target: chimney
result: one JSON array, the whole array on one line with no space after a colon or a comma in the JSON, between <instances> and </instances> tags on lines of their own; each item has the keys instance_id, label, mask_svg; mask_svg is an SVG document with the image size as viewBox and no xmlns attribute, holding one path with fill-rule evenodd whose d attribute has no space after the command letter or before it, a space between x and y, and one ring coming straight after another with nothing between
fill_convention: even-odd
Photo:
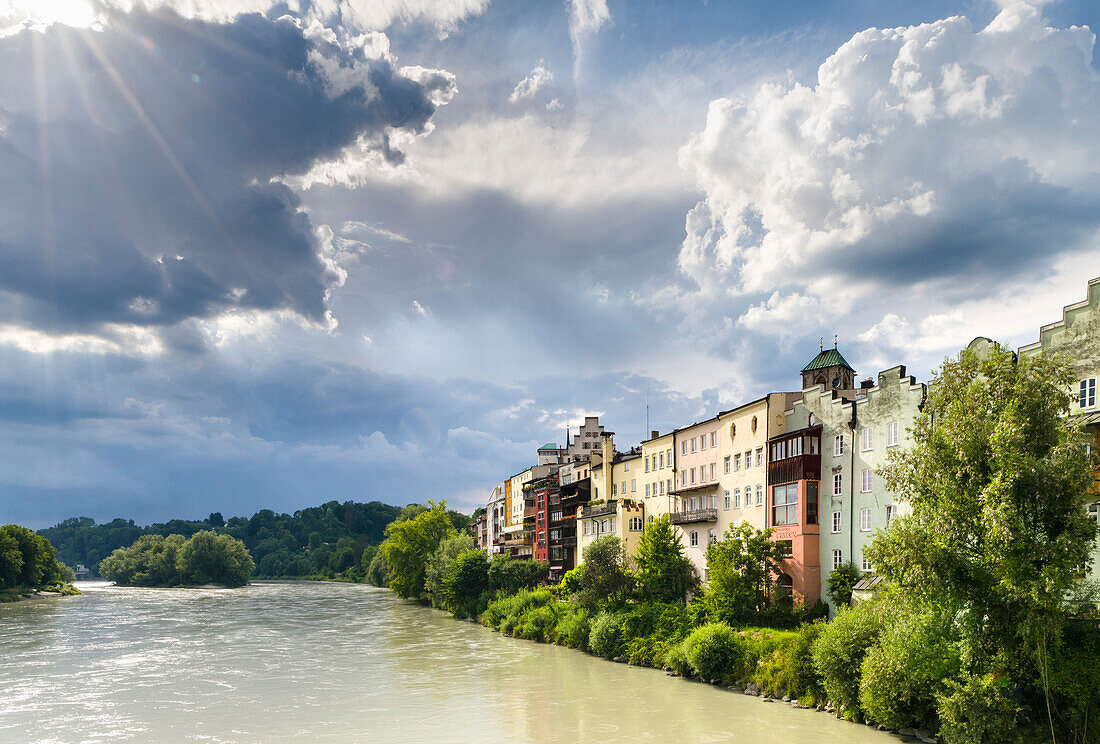
<instances>
[{"instance_id":1,"label":"chimney","mask_svg":"<svg viewBox=\"0 0 1100 744\"><path fill-rule=\"evenodd\" d=\"M860 390L864 391L873 387L874 387L874 382L872 378L869 377L861 381L860 386Z\"/></svg>"},{"instance_id":2,"label":"chimney","mask_svg":"<svg viewBox=\"0 0 1100 744\"><path fill-rule=\"evenodd\" d=\"M659 431L657 430L652 430L651 433L651 439L656 439L659 435Z\"/></svg>"}]
</instances>

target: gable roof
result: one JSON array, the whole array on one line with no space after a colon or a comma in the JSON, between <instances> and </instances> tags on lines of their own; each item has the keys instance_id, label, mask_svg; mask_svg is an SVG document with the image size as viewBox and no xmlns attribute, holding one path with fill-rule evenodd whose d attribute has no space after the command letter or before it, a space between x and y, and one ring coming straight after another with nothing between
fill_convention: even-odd
<instances>
[{"instance_id":1,"label":"gable roof","mask_svg":"<svg viewBox=\"0 0 1100 744\"><path fill-rule=\"evenodd\" d=\"M851 367L837 349L833 349L823 350L800 371L804 372L836 366L841 366L849 370L854 372L854 368Z\"/></svg>"}]
</instances>

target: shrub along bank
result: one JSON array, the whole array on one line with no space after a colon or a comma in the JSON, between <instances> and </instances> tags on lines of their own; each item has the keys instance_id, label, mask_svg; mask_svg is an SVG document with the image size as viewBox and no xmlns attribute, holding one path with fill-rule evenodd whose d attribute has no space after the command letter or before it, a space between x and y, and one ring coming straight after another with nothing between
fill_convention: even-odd
<instances>
[{"instance_id":1,"label":"shrub along bank","mask_svg":"<svg viewBox=\"0 0 1100 744\"><path fill-rule=\"evenodd\" d=\"M49 541L25 527L13 524L0 526L0 603L18 601L22 597L45 591L66 595L80 594L70 583L75 578L72 569L57 560L54 548Z\"/></svg>"}]
</instances>

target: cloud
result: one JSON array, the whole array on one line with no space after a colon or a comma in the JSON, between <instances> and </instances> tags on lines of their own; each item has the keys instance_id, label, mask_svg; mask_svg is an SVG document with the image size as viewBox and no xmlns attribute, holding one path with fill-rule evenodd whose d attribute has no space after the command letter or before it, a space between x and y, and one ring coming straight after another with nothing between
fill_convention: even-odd
<instances>
[{"instance_id":1,"label":"cloud","mask_svg":"<svg viewBox=\"0 0 1100 744\"><path fill-rule=\"evenodd\" d=\"M573 46L574 66L574 80L578 78L588 39L598 32L600 28L611 20L611 16L606 0L569 0L569 31Z\"/></svg>"},{"instance_id":2,"label":"cloud","mask_svg":"<svg viewBox=\"0 0 1100 744\"><path fill-rule=\"evenodd\" d=\"M517 84L510 95L508 101L513 103L532 98L545 86L553 82L553 74L541 62L532 72Z\"/></svg>"},{"instance_id":3,"label":"cloud","mask_svg":"<svg viewBox=\"0 0 1100 744\"><path fill-rule=\"evenodd\" d=\"M354 141L399 161L389 139L394 132L423 133L428 127L441 92L454 86L448 75L401 74L382 34L346 34L291 20L242 15L227 23L186 20L166 10L112 15L101 31L79 31L60 24L0 39L0 103L5 119L0 142L0 308L11 323L57 332L95 333L101 327L161 328L238 311L288 312L310 323L331 327L325 301L330 290L345 281L326 232L315 227L296 193L273 177L301 172Z\"/></svg>"},{"instance_id":4,"label":"cloud","mask_svg":"<svg viewBox=\"0 0 1100 744\"><path fill-rule=\"evenodd\" d=\"M865 30L853 36L819 67L815 83L766 83L741 99L717 99L710 104L705 128L681 150L681 164L692 174L704 196L688 214L678 266L706 295L767 293L779 289L822 300L838 292L848 303L920 280L943 282L948 290L987 291L999 278L1018 275L1052 255L1082 247L1100 228L1100 144L1094 134L1100 115L1100 79L1092 65L1094 35L1086 27L1049 28L1036 8L1022 3L1008 3L983 30L959 16L911 27ZM978 287L969 278L977 271L986 278Z\"/></svg>"}]
</instances>

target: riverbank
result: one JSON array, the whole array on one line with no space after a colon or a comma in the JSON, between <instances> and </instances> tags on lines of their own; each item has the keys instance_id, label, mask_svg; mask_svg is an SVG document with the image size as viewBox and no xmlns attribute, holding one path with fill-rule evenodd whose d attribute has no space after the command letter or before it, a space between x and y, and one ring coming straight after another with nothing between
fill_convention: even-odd
<instances>
[{"instance_id":1,"label":"riverbank","mask_svg":"<svg viewBox=\"0 0 1100 744\"><path fill-rule=\"evenodd\" d=\"M71 584L65 583L50 586L39 589L30 589L22 587L0 590L0 604L51 599L77 595L81 594L80 590Z\"/></svg>"}]
</instances>

